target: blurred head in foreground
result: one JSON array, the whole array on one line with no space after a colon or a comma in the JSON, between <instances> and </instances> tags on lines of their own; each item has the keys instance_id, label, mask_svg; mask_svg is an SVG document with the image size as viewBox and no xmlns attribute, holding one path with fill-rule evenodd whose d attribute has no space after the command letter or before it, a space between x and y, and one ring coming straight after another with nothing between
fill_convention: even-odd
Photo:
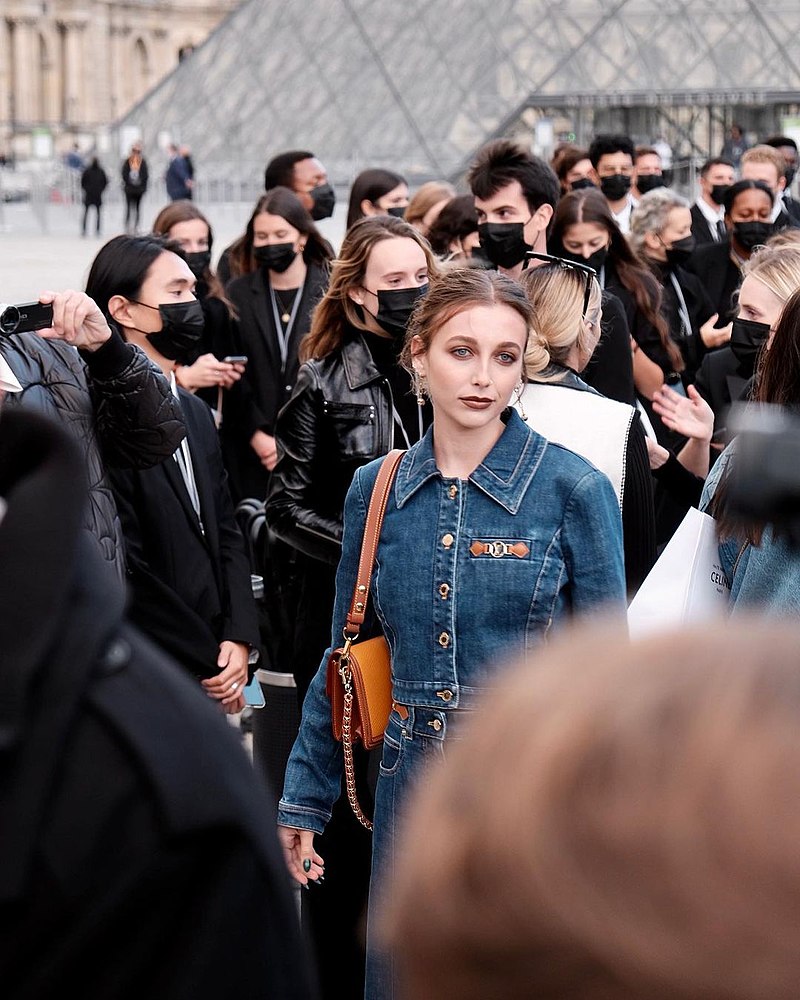
<instances>
[{"instance_id":1,"label":"blurred head in foreground","mask_svg":"<svg viewBox=\"0 0 800 1000\"><path fill-rule=\"evenodd\" d=\"M477 711L468 731L424 784L411 808L393 901L384 912L381 931L408 977L406 996L428 1000L727 1000L788 1000L797 996L800 975L800 629L743 619L630 643L614 633L578 633L510 672L506 682Z\"/></svg>"}]
</instances>

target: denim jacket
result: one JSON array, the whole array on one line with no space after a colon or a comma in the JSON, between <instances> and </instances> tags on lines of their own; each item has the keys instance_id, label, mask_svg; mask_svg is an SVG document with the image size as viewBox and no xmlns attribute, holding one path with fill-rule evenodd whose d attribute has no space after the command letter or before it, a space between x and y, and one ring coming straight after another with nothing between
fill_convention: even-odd
<instances>
[{"instance_id":1,"label":"denim jacket","mask_svg":"<svg viewBox=\"0 0 800 1000\"><path fill-rule=\"evenodd\" d=\"M361 631L363 637L383 631L392 653L394 700L403 705L450 710L469 708L475 697L492 685L502 662L541 643L555 627L576 614L610 612L623 622L626 608L621 519L617 499L608 477L575 453L553 444L527 427L515 411L507 411L505 430L491 451L467 480L443 478L435 463L431 430L402 458L387 506L370 591L371 627ZM282 824L321 832L339 795L342 771L341 745L332 737L330 705L325 691L327 652L305 698L300 729L288 762L278 820ZM347 495L332 628L332 643L339 646L358 565L366 511L381 460L358 469Z\"/></svg>"},{"instance_id":2,"label":"denim jacket","mask_svg":"<svg viewBox=\"0 0 800 1000\"><path fill-rule=\"evenodd\" d=\"M757 611L773 616L797 616L800 612L800 554L794 550L786 539L774 536L772 528L767 526L759 546L747 545L743 538L730 537L719 543L720 562L731 584L730 612ZM706 480L700 502L700 509L706 511L709 507L727 467L731 462L735 462L736 444L735 439L722 453L712 468Z\"/></svg>"}]
</instances>

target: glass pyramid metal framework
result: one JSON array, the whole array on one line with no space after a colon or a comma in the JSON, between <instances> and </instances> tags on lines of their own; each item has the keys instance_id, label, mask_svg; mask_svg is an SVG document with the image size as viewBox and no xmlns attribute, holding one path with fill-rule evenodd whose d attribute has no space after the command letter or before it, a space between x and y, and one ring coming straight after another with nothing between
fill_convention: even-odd
<instances>
[{"instance_id":1,"label":"glass pyramid metal framework","mask_svg":"<svg viewBox=\"0 0 800 1000\"><path fill-rule=\"evenodd\" d=\"M266 159L285 148L309 148L321 156L336 183L346 183L365 166L389 166L418 181L430 177L460 178L475 149L493 135L526 135L531 143L544 122L555 140L568 137L585 142L597 131L623 129L641 143L663 133L680 155L697 158L720 150L727 125L733 120L761 134L778 129L800 109L800 1L792 0L439 0L246 0L205 42L112 129L121 147L137 129L151 150L166 136L189 144L205 171L232 178L260 178Z\"/></svg>"}]
</instances>

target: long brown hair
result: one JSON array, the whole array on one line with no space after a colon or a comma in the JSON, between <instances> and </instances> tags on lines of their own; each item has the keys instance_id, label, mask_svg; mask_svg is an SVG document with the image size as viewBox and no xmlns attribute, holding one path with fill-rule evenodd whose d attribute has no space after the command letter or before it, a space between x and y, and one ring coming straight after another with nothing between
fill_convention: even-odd
<instances>
[{"instance_id":1,"label":"long brown hair","mask_svg":"<svg viewBox=\"0 0 800 1000\"><path fill-rule=\"evenodd\" d=\"M188 221L199 220L206 224L208 231L208 244L209 252L213 247L213 232L209 221L193 201L186 199L178 199L167 204L158 214L153 224L152 231L157 235L170 236L171 229L177 224ZM235 311L226 296L221 282L209 265L203 273L203 280L208 288L208 295L222 301L228 309L231 315L235 315Z\"/></svg>"},{"instance_id":2,"label":"long brown hair","mask_svg":"<svg viewBox=\"0 0 800 1000\"><path fill-rule=\"evenodd\" d=\"M685 367L679 347L673 341L661 310L663 297L661 285L646 266L636 257L610 211L607 201L598 189L580 189L566 194L558 202L548 242L554 254L563 251L563 239L568 227L583 223L599 224L609 235L608 255L621 284L632 295L637 309L649 324L654 327L675 371L681 371Z\"/></svg>"},{"instance_id":3,"label":"long brown hair","mask_svg":"<svg viewBox=\"0 0 800 1000\"><path fill-rule=\"evenodd\" d=\"M680 630L633 643L626 635L593 628L556 641L533 659L503 671L501 680L406 804L403 846L377 931L393 955L411 998L473 1000L794 1000L800 975L800 857L800 748L796 732L800 715L799 628L794 624L743 618Z\"/></svg>"},{"instance_id":4,"label":"long brown hair","mask_svg":"<svg viewBox=\"0 0 800 1000\"><path fill-rule=\"evenodd\" d=\"M303 258L306 263L326 266L333 257L333 251L328 242L321 235L310 214L305 208L295 192L285 187L274 187L259 198L248 221L244 234L231 245L229 252L230 273L232 278L253 272L258 266L253 257L254 228L256 218L263 213L279 216L305 236L305 247L303 251Z\"/></svg>"},{"instance_id":5,"label":"long brown hair","mask_svg":"<svg viewBox=\"0 0 800 1000\"><path fill-rule=\"evenodd\" d=\"M423 251L427 262L429 281L438 277L438 266L428 243L413 226L396 217L380 215L360 219L347 230L339 254L333 262L328 287L313 313L310 330L300 343L298 354L301 361L324 357L342 345L349 327L366 329L360 314L360 309L350 297L349 292L362 286L371 252L375 245L387 239L400 238L412 239Z\"/></svg>"}]
</instances>

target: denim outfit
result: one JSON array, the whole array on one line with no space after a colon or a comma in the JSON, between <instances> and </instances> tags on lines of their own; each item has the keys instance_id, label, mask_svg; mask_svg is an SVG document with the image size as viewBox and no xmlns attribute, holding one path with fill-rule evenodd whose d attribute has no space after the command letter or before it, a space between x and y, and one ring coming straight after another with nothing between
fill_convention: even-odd
<instances>
[{"instance_id":1,"label":"denim outfit","mask_svg":"<svg viewBox=\"0 0 800 1000\"><path fill-rule=\"evenodd\" d=\"M392 652L394 701L408 709L407 718L393 710L385 735L375 803L370 910L385 880L390 884L395 830L405 796L430 759L439 758L448 735L475 706L475 699L494 684L505 660L536 648L553 628L575 614L609 611L623 622L626 606L621 524L618 501L608 478L580 456L550 443L527 427L515 411L505 412L506 428L493 449L467 480L443 478L434 461L432 430L402 458L387 506L370 592L372 616L361 636L384 632ZM341 786L342 749L332 736L330 706L325 689L327 654L305 698L300 730L288 762L278 823L322 832ZM343 543L332 626L332 643L339 645L355 579L366 512L380 460L358 469L345 502ZM368 948L366 998L392 998L391 958Z\"/></svg>"},{"instance_id":2,"label":"denim outfit","mask_svg":"<svg viewBox=\"0 0 800 1000\"><path fill-rule=\"evenodd\" d=\"M775 537L771 527L765 527L760 545L745 545L743 539L732 537L720 542L718 546L721 564L731 584L730 613L756 610L774 617L793 616L800 614L800 554L792 548L786 539ZM700 509L707 510L729 463L735 460L735 439L722 453L709 473L701 496Z\"/></svg>"}]
</instances>

